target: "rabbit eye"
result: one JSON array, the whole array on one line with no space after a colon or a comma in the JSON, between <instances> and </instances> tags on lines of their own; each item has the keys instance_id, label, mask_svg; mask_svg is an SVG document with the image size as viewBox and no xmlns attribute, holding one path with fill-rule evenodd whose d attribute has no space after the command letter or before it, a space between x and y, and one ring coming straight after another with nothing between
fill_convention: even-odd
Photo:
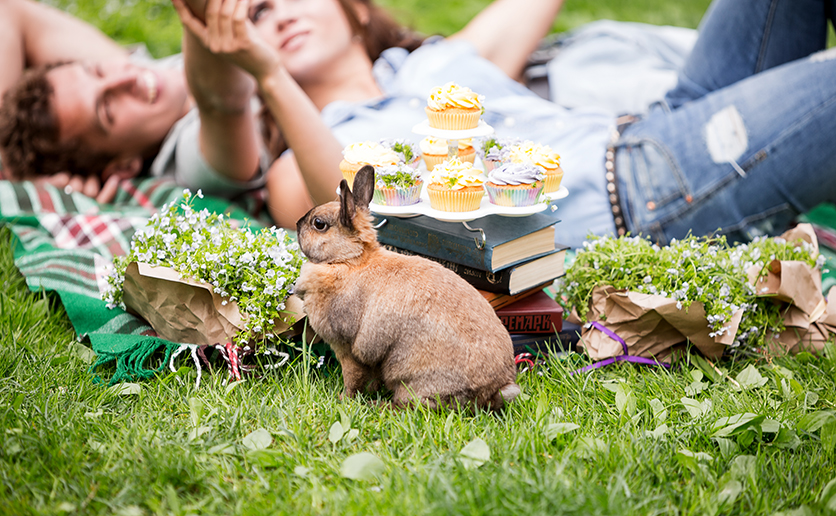
<instances>
[{"instance_id":1,"label":"rabbit eye","mask_svg":"<svg viewBox=\"0 0 836 516\"><path fill-rule=\"evenodd\" d=\"M327 229L328 228L328 224L320 218L319 217L315 217L312 224L314 228L318 231L323 231Z\"/></svg>"}]
</instances>

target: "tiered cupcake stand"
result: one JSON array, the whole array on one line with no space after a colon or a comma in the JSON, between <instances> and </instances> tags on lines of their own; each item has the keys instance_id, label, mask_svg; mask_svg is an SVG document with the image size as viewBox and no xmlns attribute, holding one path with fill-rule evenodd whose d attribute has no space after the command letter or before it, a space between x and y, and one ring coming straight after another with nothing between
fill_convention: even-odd
<instances>
[{"instance_id":1,"label":"tiered cupcake stand","mask_svg":"<svg viewBox=\"0 0 836 516\"><path fill-rule=\"evenodd\" d=\"M485 232L480 228L471 228L467 222L489 215L498 215L512 217L519 217L531 215L549 209L553 211L558 208L553 202L568 196L568 190L563 186L555 192L546 195L548 203L539 202L531 206L519 207L508 207L496 205L490 202L487 195L483 196L479 209L465 212L449 212L437 210L431 207L427 191L427 181L425 180L419 203L407 206L390 206L371 203L369 208L373 213L384 216L409 217L420 215L425 215L441 221L454 222L461 222L465 228L471 231L480 233L482 242L476 239L477 248L483 249L485 240ZM428 120L425 120L413 127L413 132L422 136L430 136L446 139L448 143L448 157L458 156L458 140L463 139L488 136L494 133L494 128L481 120L476 128L467 130L443 130L430 127ZM385 219L378 224L379 228L386 223ZM424 167L423 161L419 167ZM423 172L427 174L425 167Z\"/></svg>"}]
</instances>

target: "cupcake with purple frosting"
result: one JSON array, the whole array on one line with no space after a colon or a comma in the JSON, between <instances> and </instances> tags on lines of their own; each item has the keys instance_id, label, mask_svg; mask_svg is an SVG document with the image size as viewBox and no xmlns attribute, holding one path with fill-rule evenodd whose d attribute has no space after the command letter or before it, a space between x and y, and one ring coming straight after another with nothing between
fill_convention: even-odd
<instances>
[{"instance_id":1,"label":"cupcake with purple frosting","mask_svg":"<svg viewBox=\"0 0 836 516\"><path fill-rule=\"evenodd\" d=\"M377 167L375 171L376 182L372 202L380 205L391 206L405 206L419 203L423 182L417 170L411 166L404 163L399 164Z\"/></svg>"},{"instance_id":2,"label":"cupcake with purple frosting","mask_svg":"<svg viewBox=\"0 0 836 516\"><path fill-rule=\"evenodd\" d=\"M509 161L509 157L511 148L519 144L520 140L516 138L499 138L491 137L484 141L482 147L482 160L484 164L486 172L490 172L495 168L505 162Z\"/></svg>"},{"instance_id":3,"label":"cupcake with purple frosting","mask_svg":"<svg viewBox=\"0 0 836 516\"><path fill-rule=\"evenodd\" d=\"M392 150L398 157L399 163L404 163L414 168L417 168L420 162L421 157L417 147L409 139L384 139L380 141L383 146Z\"/></svg>"},{"instance_id":4,"label":"cupcake with purple frosting","mask_svg":"<svg viewBox=\"0 0 836 516\"><path fill-rule=\"evenodd\" d=\"M485 186L490 202L496 205L510 207L518 207L531 206L537 202L544 187L545 172L542 168L531 163L506 163L491 171Z\"/></svg>"}]
</instances>

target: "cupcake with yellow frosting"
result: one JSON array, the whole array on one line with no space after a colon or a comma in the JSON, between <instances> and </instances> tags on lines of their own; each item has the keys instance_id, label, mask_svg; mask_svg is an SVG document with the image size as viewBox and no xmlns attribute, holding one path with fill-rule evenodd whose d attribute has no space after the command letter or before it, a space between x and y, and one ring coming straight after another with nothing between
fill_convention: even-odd
<instances>
[{"instance_id":1,"label":"cupcake with yellow frosting","mask_svg":"<svg viewBox=\"0 0 836 516\"><path fill-rule=\"evenodd\" d=\"M489 175L485 186L490 202L497 205L511 207L521 207L534 205L537 201L544 188L544 180L546 176L542 168L529 162L522 163L506 163L494 169Z\"/></svg>"},{"instance_id":2,"label":"cupcake with yellow frosting","mask_svg":"<svg viewBox=\"0 0 836 516\"><path fill-rule=\"evenodd\" d=\"M448 141L445 139L428 136L419 142L419 147L428 171L432 171L435 166L448 159ZM464 162L474 163L476 153L472 143L472 138L458 140L458 158Z\"/></svg>"},{"instance_id":3,"label":"cupcake with yellow frosting","mask_svg":"<svg viewBox=\"0 0 836 516\"><path fill-rule=\"evenodd\" d=\"M388 165L377 168L375 174L375 188L373 194L373 203L388 206L405 206L415 204L420 201L420 195L423 182L418 171L414 168L404 163L396 165Z\"/></svg>"},{"instance_id":4,"label":"cupcake with yellow frosting","mask_svg":"<svg viewBox=\"0 0 836 516\"><path fill-rule=\"evenodd\" d=\"M509 161L515 163L529 162L534 164L543 168L546 174L544 193L550 193L555 192L560 188L560 184L563 176L563 171L560 165L560 156L547 145L543 145L529 141L525 141L511 149L509 156Z\"/></svg>"},{"instance_id":5,"label":"cupcake with yellow frosting","mask_svg":"<svg viewBox=\"0 0 836 516\"><path fill-rule=\"evenodd\" d=\"M443 86L437 87L432 90L425 109L430 127L445 130L463 130L477 128L483 110L482 103L484 98L468 88L449 82Z\"/></svg>"},{"instance_id":6,"label":"cupcake with yellow frosting","mask_svg":"<svg viewBox=\"0 0 836 516\"><path fill-rule=\"evenodd\" d=\"M343 158L339 165L342 174L349 184L349 188L353 188L353 181L356 174L363 166L370 165L376 168L387 165L396 165L399 160L398 155L392 150L376 142L366 141L351 144L344 148L343 153Z\"/></svg>"},{"instance_id":7,"label":"cupcake with yellow frosting","mask_svg":"<svg viewBox=\"0 0 836 516\"><path fill-rule=\"evenodd\" d=\"M436 210L448 212L463 212L477 210L480 206L481 200L484 195L484 180L479 177L480 170L473 168L472 164L461 161L455 157L436 166L428 179L427 190L431 207Z\"/></svg>"}]
</instances>

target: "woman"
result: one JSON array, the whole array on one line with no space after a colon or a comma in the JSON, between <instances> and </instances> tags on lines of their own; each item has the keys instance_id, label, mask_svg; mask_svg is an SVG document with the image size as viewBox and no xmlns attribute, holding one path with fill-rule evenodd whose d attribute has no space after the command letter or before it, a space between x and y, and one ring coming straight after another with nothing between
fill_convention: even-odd
<instances>
[{"instance_id":1,"label":"woman","mask_svg":"<svg viewBox=\"0 0 836 516\"><path fill-rule=\"evenodd\" d=\"M308 0L213 0L206 5L206 24L199 22L178 0L174 1L185 27L205 46L251 73L293 151L278 159L268 183L272 202L286 203L286 196L298 196L294 177L296 162L308 188L333 189L339 147L349 142L388 137L409 137L411 126L423 119L423 106L430 88L452 80L486 96L484 120L495 128L499 136L514 136L550 145L561 154L569 196L559 203L562 218L557 239L578 247L588 232L601 234L627 231L646 234L663 243L689 233L708 234L720 229L734 240L781 232L796 215L836 196L836 147L830 142L836 130L836 63L825 49L826 12L833 12L831 1L807 0L802 6L788 0L717 0L708 11L700 28L700 37L679 78L678 86L643 119L625 126L613 137L615 122L609 114L592 109L567 110L539 98L510 78L518 75L527 56L546 31L563 2L559 0L527 2L524 10L511 0L497 0L454 37L426 44L412 53L397 49L386 51L374 64L364 51L359 31L348 21L353 17L366 24L372 5L366 1ZM323 133L316 111L332 132ZM300 201L293 210L301 214L305 208Z\"/></svg>"}]
</instances>

